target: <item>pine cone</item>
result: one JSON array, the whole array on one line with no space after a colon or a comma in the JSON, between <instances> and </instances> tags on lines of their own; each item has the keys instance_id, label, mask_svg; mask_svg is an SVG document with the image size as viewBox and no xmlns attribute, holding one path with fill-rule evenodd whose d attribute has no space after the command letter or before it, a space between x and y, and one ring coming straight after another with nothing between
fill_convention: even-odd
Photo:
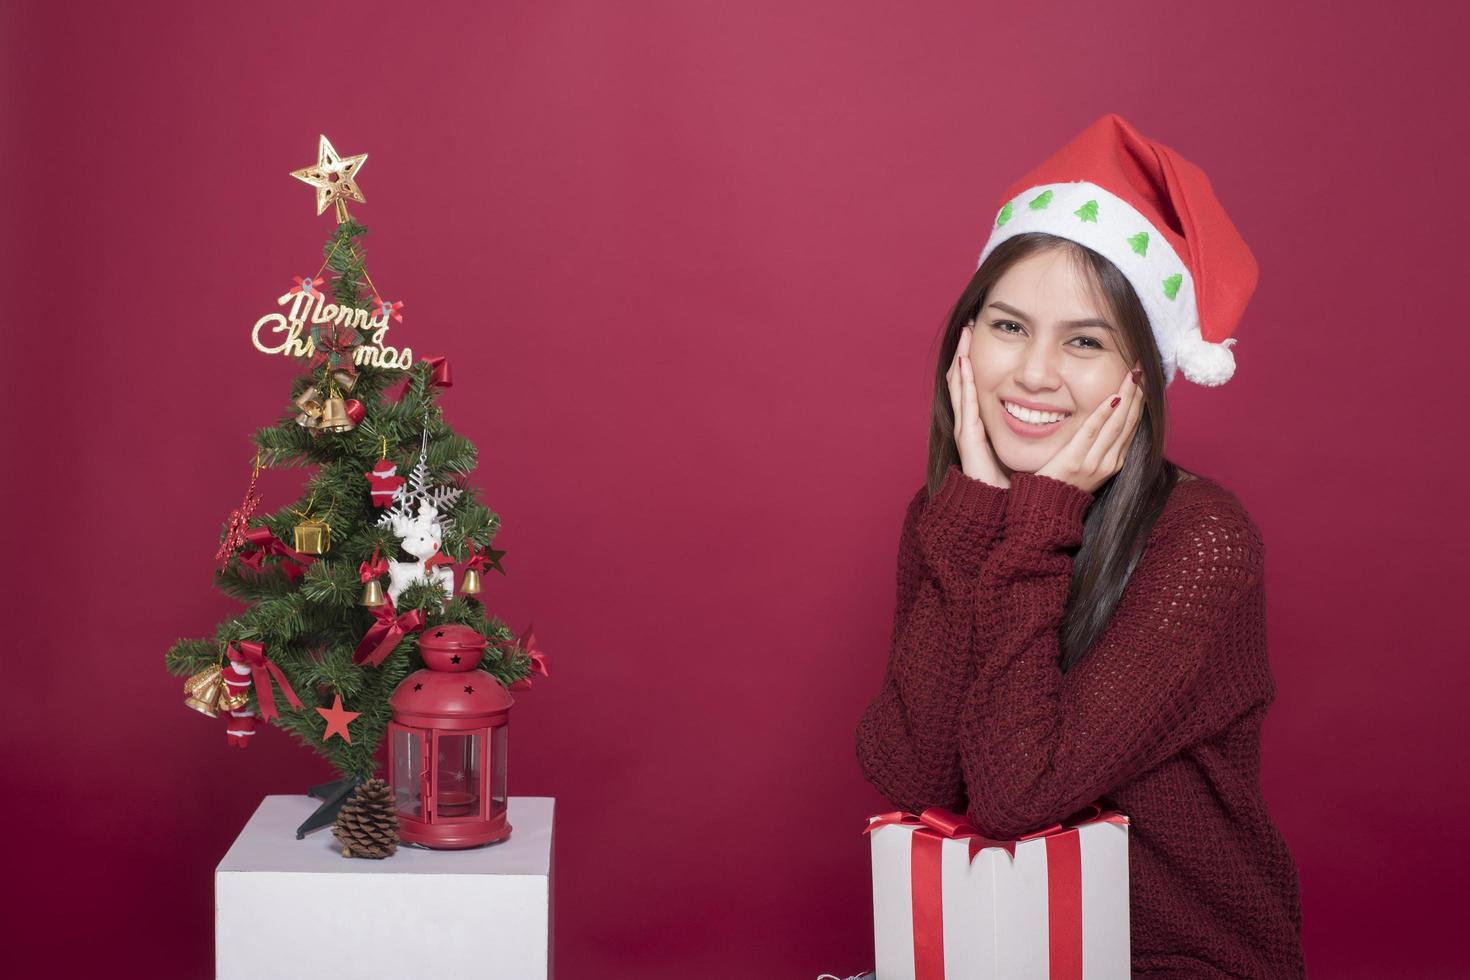
<instances>
[{"instance_id":1,"label":"pine cone","mask_svg":"<svg viewBox=\"0 0 1470 980\"><path fill-rule=\"evenodd\" d=\"M340 810L332 832L343 846L343 856L381 859L394 854L399 841L396 809L390 788L384 779L376 778L368 780L359 786Z\"/></svg>"}]
</instances>

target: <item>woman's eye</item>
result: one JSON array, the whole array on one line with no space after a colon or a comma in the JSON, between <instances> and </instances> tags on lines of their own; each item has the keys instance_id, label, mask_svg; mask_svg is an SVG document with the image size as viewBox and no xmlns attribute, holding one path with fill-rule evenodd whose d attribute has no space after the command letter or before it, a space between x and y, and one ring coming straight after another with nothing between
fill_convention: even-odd
<instances>
[{"instance_id":1,"label":"woman's eye","mask_svg":"<svg viewBox=\"0 0 1470 980\"><path fill-rule=\"evenodd\" d=\"M1093 350L1104 350L1104 346L1095 340L1089 337L1079 337L1075 339L1083 342L1079 345L1084 349ZM1011 334L1014 332L1005 328L1009 327L1015 327L1017 331L1023 330L1019 325L1013 321L994 321L992 325L1003 333Z\"/></svg>"}]
</instances>

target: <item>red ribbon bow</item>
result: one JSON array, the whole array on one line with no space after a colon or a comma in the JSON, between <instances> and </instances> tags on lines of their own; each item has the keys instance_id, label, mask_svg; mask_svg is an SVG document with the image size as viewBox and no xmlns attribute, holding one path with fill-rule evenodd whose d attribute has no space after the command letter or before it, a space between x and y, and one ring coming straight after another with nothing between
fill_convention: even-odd
<instances>
[{"instance_id":1,"label":"red ribbon bow","mask_svg":"<svg viewBox=\"0 0 1470 980\"><path fill-rule=\"evenodd\" d=\"M430 573L435 567L442 566L453 566L454 560L439 549L435 553L425 560L424 564L425 572Z\"/></svg>"},{"instance_id":2,"label":"red ribbon bow","mask_svg":"<svg viewBox=\"0 0 1470 980\"><path fill-rule=\"evenodd\" d=\"M526 630L517 641L500 640L495 643L503 647L519 647L527 652L531 661L531 673L549 677L549 657L534 646L536 642L532 625L528 625ZM531 689L533 685L528 675L512 683L507 690L522 690Z\"/></svg>"},{"instance_id":3,"label":"red ribbon bow","mask_svg":"<svg viewBox=\"0 0 1470 980\"><path fill-rule=\"evenodd\" d=\"M315 295L317 291L313 287L321 285L325 282L321 277L292 277L296 285L289 290L287 295L304 294L308 296Z\"/></svg>"},{"instance_id":4,"label":"red ribbon bow","mask_svg":"<svg viewBox=\"0 0 1470 980\"><path fill-rule=\"evenodd\" d=\"M313 328L314 353L309 364L314 369L330 359L333 370L341 370L351 374L355 373L353 348L362 341L356 329L345 324L327 323Z\"/></svg>"},{"instance_id":5,"label":"red ribbon bow","mask_svg":"<svg viewBox=\"0 0 1470 980\"><path fill-rule=\"evenodd\" d=\"M912 911L916 980L945 980L941 858L944 840L967 840L970 861L986 847L1003 847L1013 860L1017 843L1037 838L1046 838L1048 887L1050 977L1054 980L1082 980L1082 906L1080 841L1074 831L1077 825L1098 819L1125 824L1128 819L1115 811L1103 811L1094 803L1063 821L1006 842L986 838L960 815L943 808L930 807L917 816L900 810L870 817L865 834L886 825L914 826L911 842Z\"/></svg>"},{"instance_id":6,"label":"red ribbon bow","mask_svg":"<svg viewBox=\"0 0 1470 980\"><path fill-rule=\"evenodd\" d=\"M262 717L268 720L279 716L271 683L272 676L293 707L299 708L304 707L279 666L265 656L262 644L240 640L227 645L227 655L232 662L247 665L251 670Z\"/></svg>"},{"instance_id":7,"label":"red ribbon bow","mask_svg":"<svg viewBox=\"0 0 1470 980\"><path fill-rule=\"evenodd\" d=\"M379 556L379 550L376 546L371 560L362 562L359 567L360 581L365 584L374 579L389 573L389 563L387 559Z\"/></svg>"},{"instance_id":8,"label":"red ribbon bow","mask_svg":"<svg viewBox=\"0 0 1470 980\"><path fill-rule=\"evenodd\" d=\"M452 386L452 379L450 365L446 357L442 355L430 355L421 360L432 367L430 384L438 387L447 388Z\"/></svg>"},{"instance_id":9,"label":"red ribbon bow","mask_svg":"<svg viewBox=\"0 0 1470 980\"><path fill-rule=\"evenodd\" d=\"M472 543L469 546L468 559L466 563L466 571L473 570L482 573L486 571L487 560L483 551L482 551Z\"/></svg>"},{"instance_id":10,"label":"red ribbon bow","mask_svg":"<svg viewBox=\"0 0 1470 980\"><path fill-rule=\"evenodd\" d=\"M240 552L240 562L257 571L262 569L264 560L268 555L275 554L295 564L286 563L282 565L289 579L294 581L302 577L306 568L314 561L314 557L289 548L266 527L257 527L246 530L244 537L247 547Z\"/></svg>"},{"instance_id":11,"label":"red ribbon bow","mask_svg":"<svg viewBox=\"0 0 1470 980\"><path fill-rule=\"evenodd\" d=\"M423 610L415 609L399 615L390 596L383 605L370 609L377 621L369 629L355 650L353 658L355 663L365 663L376 668L390 654L407 633L421 630L426 623Z\"/></svg>"},{"instance_id":12,"label":"red ribbon bow","mask_svg":"<svg viewBox=\"0 0 1470 980\"><path fill-rule=\"evenodd\" d=\"M452 386L452 376L449 362L444 355L433 355L422 358L420 363L429 365L431 369L428 384L432 386L447 388ZM392 401L397 402L406 394L412 382L412 374L410 369L399 388L395 391Z\"/></svg>"}]
</instances>

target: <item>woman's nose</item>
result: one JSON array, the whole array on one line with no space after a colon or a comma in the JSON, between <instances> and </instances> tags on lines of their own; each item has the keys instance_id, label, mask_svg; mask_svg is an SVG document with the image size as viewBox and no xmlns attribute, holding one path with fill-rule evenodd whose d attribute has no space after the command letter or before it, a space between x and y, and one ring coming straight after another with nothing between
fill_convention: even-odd
<instances>
[{"instance_id":1,"label":"woman's nose","mask_svg":"<svg viewBox=\"0 0 1470 980\"><path fill-rule=\"evenodd\" d=\"M1019 372L1019 376L1027 388L1040 389L1055 387L1058 380L1056 360L1059 354L1051 345L1033 343L1028 346L1023 354Z\"/></svg>"}]
</instances>

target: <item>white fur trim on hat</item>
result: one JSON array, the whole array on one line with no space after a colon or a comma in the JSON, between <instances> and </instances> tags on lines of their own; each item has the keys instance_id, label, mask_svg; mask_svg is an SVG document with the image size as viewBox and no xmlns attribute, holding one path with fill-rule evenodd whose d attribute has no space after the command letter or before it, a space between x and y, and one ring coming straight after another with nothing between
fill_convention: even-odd
<instances>
[{"instance_id":1,"label":"white fur trim on hat","mask_svg":"<svg viewBox=\"0 0 1470 980\"><path fill-rule=\"evenodd\" d=\"M1176 367L1193 383L1214 387L1228 381L1234 373L1233 337L1218 344L1207 342L1201 336L1192 275L1169 242L1146 217L1125 200L1089 181L1037 185L1020 193L1000 210L977 266L982 265L997 245L1016 235L1040 231L1080 243L1107 258L1129 279L1146 313L1161 356L1166 386L1174 380Z\"/></svg>"}]
</instances>

